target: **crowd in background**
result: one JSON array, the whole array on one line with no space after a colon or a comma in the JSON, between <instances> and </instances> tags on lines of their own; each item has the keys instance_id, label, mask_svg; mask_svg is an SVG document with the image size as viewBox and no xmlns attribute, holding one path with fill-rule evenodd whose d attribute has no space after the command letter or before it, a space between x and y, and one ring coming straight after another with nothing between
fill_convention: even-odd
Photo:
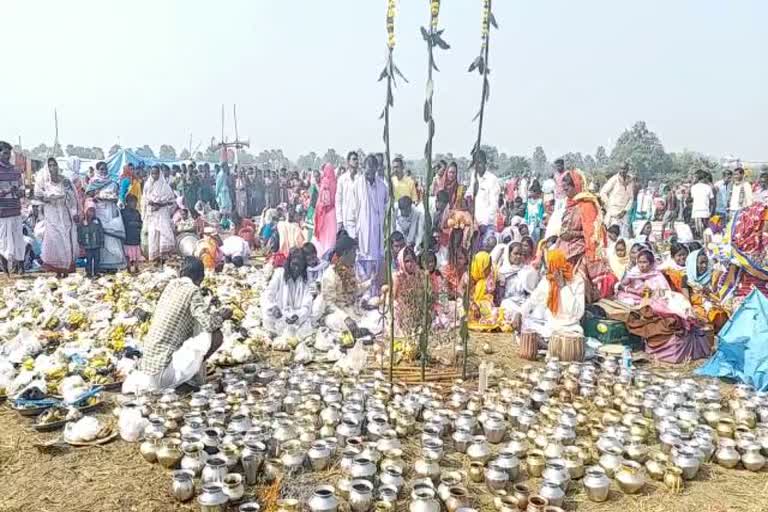
<instances>
[{"instance_id":1,"label":"crowd in background","mask_svg":"<svg viewBox=\"0 0 768 512\"><path fill-rule=\"evenodd\" d=\"M382 156L349 153L344 166L323 165L321 169L293 170L189 163L142 168L126 165L117 181L108 175L106 163L100 162L86 176L64 179L54 158L37 174L32 202L28 205L18 176L9 163L10 146L0 142L0 254L8 271L14 264L23 272L29 244L24 231L42 241L38 257L45 269L64 277L81 261L89 276L127 268L135 273L144 259L160 267L180 250L182 236L194 240L194 253L211 272L227 264L244 265L257 250L274 270L264 301L264 321L275 333L289 325L301 330L321 322L341 328L364 320L365 312L380 307L387 269L393 272L397 329L408 331L409 301L423 293L424 271L429 272L434 329L450 328L457 323L464 293L469 288L468 324L473 330L535 332L543 338L583 335L581 321L586 313L622 320L630 331L646 340L648 350L664 360L677 361L705 356L711 348L711 334L721 327L734 307L753 287L766 291L765 221L768 202L768 171L750 183L742 168L728 169L720 176L696 169L690 183L662 184L640 182L626 163L600 187L577 169L567 169L563 160L555 161L551 176L517 176L501 179L492 172L482 150L474 154L469 183L461 183L457 163L441 161L435 166L427 210L424 184L412 176L399 157L392 161L392 180L387 183ZM386 220L390 200L394 212L390 226ZM425 231L425 215L429 214L431 228Z\"/></svg>"}]
</instances>

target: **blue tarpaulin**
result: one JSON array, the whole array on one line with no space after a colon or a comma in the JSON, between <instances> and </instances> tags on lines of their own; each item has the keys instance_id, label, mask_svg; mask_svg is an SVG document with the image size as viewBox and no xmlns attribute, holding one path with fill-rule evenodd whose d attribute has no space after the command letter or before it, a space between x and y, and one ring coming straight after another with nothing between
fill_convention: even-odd
<instances>
[{"instance_id":1,"label":"blue tarpaulin","mask_svg":"<svg viewBox=\"0 0 768 512\"><path fill-rule=\"evenodd\" d=\"M729 378L752 385L756 390L768 391L768 299L759 290L753 290L724 326L718 335L718 346L716 351L706 364L696 371L698 375L714 377Z\"/></svg>"},{"instance_id":2,"label":"blue tarpaulin","mask_svg":"<svg viewBox=\"0 0 768 512\"><path fill-rule=\"evenodd\" d=\"M109 174L113 179L117 180L124 166L130 163L137 167L148 167L163 164L170 166L175 165L180 165L187 161L181 160L166 160L142 157L129 150L121 149L104 161L107 165Z\"/></svg>"}]
</instances>

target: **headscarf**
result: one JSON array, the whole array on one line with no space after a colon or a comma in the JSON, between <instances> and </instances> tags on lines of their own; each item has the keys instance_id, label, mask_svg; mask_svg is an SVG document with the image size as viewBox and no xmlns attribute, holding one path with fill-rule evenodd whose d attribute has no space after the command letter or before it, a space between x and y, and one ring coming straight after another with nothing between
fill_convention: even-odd
<instances>
[{"instance_id":1,"label":"headscarf","mask_svg":"<svg viewBox=\"0 0 768 512\"><path fill-rule=\"evenodd\" d=\"M89 182L87 186L86 193L97 192L113 183L108 174L108 169L106 167L99 169L97 169L97 173Z\"/></svg>"},{"instance_id":2,"label":"headscarf","mask_svg":"<svg viewBox=\"0 0 768 512\"><path fill-rule=\"evenodd\" d=\"M493 278L494 273L492 267L491 257L489 253L485 251L481 251L476 254L472 260L470 268L470 275L475 284L474 287L473 299L476 304L491 299L489 292L489 278Z\"/></svg>"},{"instance_id":3,"label":"headscarf","mask_svg":"<svg viewBox=\"0 0 768 512\"><path fill-rule=\"evenodd\" d=\"M610 267L614 275L619 279L621 279L626 271L629 261L629 247L625 239L619 238L616 242L608 248L608 259ZM624 257L619 257L616 252L616 246L619 242L623 242L625 247L625 253Z\"/></svg>"},{"instance_id":4,"label":"headscarf","mask_svg":"<svg viewBox=\"0 0 768 512\"><path fill-rule=\"evenodd\" d=\"M574 274L572 265L568 262L565 252L561 249L553 249L547 252L547 273L546 277L549 282L549 292L547 300L547 306L553 315L557 315L559 309L560 291L554 274L558 271L562 272L563 277L567 282L573 279Z\"/></svg>"},{"instance_id":5,"label":"headscarf","mask_svg":"<svg viewBox=\"0 0 768 512\"><path fill-rule=\"evenodd\" d=\"M576 195L572 198L568 199L567 206L572 207L577 206L580 210L583 232L586 246L585 251L589 260L593 260L602 256L602 251L605 244L605 229L603 222L600 203L595 195L588 192L584 192L585 180L583 173L576 169L567 172L574 184Z\"/></svg>"},{"instance_id":6,"label":"headscarf","mask_svg":"<svg viewBox=\"0 0 768 512\"><path fill-rule=\"evenodd\" d=\"M724 225L723 218L719 215L713 215L710 219L708 224L713 234L722 233L724 229Z\"/></svg>"},{"instance_id":7,"label":"headscarf","mask_svg":"<svg viewBox=\"0 0 768 512\"><path fill-rule=\"evenodd\" d=\"M162 172L160 172L158 178L154 179L151 175L147 181L144 191L144 203L143 208L145 216L152 212L148 208L150 202L159 203L173 202L176 198L175 194L166 180Z\"/></svg>"},{"instance_id":8,"label":"headscarf","mask_svg":"<svg viewBox=\"0 0 768 512\"><path fill-rule=\"evenodd\" d=\"M504 249L498 271L498 276L501 281L505 281L509 278L517 274L523 268L522 264L513 265L509 260L510 249L513 244L517 247L521 247L520 242L513 242L506 245Z\"/></svg>"},{"instance_id":9,"label":"headscarf","mask_svg":"<svg viewBox=\"0 0 768 512\"><path fill-rule=\"evenodd\" d=\"M704 273L699 275L697 269L698 265L697 261L699 256L702 252L702 249L692 251L688 256L686 260L686 274L689 285L703 287L711 285L712 271L712 265L709 257L707 260L707 268Z\"/></svg>"}]
</instances>

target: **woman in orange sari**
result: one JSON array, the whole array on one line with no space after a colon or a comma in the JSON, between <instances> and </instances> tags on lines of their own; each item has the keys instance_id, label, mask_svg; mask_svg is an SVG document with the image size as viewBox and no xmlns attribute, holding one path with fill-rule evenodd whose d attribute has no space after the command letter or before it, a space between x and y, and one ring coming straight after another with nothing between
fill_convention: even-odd
<instances>
[{"instance_id":1,"label":"woman in orange sari","mask_svg":"<svg viewBox=\"0 0 768 512\"><path fill-rule=\"evenodd\" d=\"M604 249L606 236L599 203L596 196L584 191L584 178L580 171L570 170L563 179L563 187L567 197L566 209L563 215L560 235L558 239L557 247L565 252L567 258L577 272L581 273L586 283L591 283L586 292L587 303L610 296L617 281L604 257Z\"/></svg>"}]
</instances>

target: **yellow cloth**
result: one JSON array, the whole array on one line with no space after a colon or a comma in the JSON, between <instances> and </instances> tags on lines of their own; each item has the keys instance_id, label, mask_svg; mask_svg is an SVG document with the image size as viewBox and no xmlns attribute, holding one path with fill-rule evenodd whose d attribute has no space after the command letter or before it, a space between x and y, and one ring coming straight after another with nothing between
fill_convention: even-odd
<instances>
[{"instance_id":1,"label":"yellow cloth","mask_svg":"<svg viewBox=\"0 0 768 512\"><path fill-rule=\"evenodd\" d=\"M476 254L472 262L470 271L472 279L474 283L473 301L477 304L488 300L492 301L493 297L488 292L488 281L487 277L491 269L491 257L489 253L485 251L481 251Z\"/></svg>"},{"instance_id":2,"label":"yellow cloth","mask_svg":"<svg viewBox=\"0 0 768 512\"><path fill-rule=\"evenodd\" d=\"M414 204L418 201L418 197L415 180L408 176L404 176L400 180L396 176L392 176L392 183L394 199L396 203L401 197L408 196L411 198Z\"/></svg>"}]
</instances>

